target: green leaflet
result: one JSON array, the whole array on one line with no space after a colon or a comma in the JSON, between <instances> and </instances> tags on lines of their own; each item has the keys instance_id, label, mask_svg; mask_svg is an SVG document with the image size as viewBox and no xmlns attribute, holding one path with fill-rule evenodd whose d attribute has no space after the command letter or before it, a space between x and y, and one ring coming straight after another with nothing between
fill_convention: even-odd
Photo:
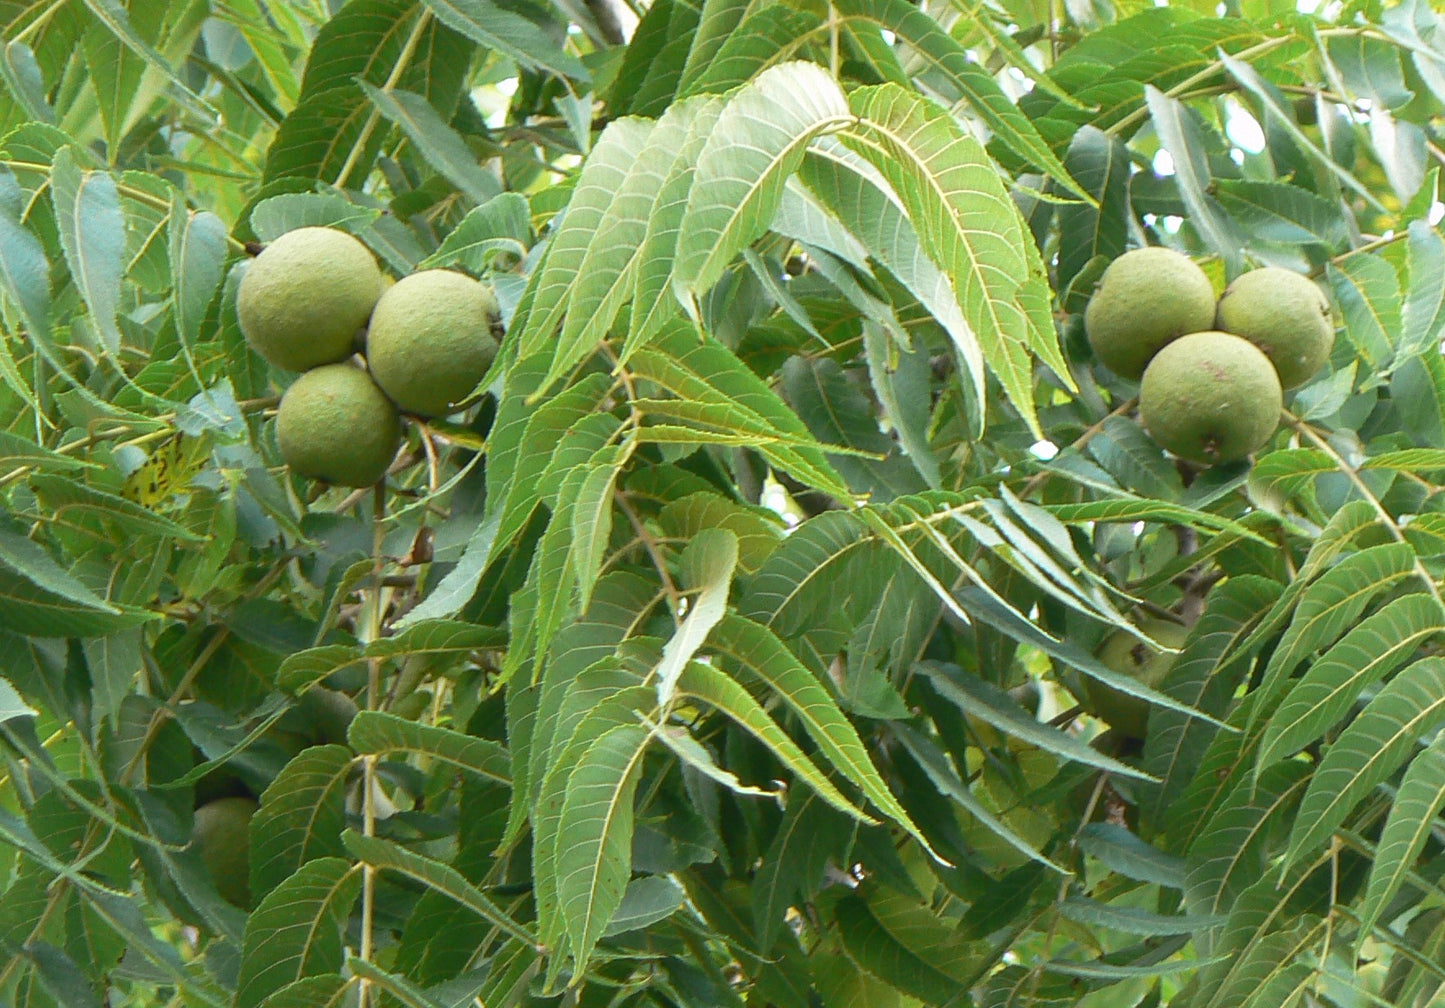
<instances>
[{"instance_id":1,"label":"green leaflet","mask_svg":"<svg viewBox=\"0 0 1445 1008\"><path fill-rule=\"evenodd\" d=\"M1290 754L1332 728L1363 689L1404 663L1419 644L1445 627L1445 617L1434 597L1416 592L1394 600L1362 621L1317 660L1284 698L1267 725L1257 764L1262 769Z\"/></svg>"}]
</instances>

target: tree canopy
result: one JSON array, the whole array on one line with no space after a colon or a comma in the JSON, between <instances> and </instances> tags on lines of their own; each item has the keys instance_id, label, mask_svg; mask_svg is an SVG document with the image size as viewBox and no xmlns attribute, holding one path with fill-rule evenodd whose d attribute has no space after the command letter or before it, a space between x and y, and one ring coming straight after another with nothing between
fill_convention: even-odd
<instances>
[{"instance_id":1,"label":"tree canopy","mask_svg":"<svg viewBox=\"0 0 1445 1008\"><path fill-rule=\"evenodd\" d=\"M978 0L0 0L0 1004L27 1007L755 1008L1421 1006L1445 997L1445 495L1445 204L1445 23L1428 2ZM1207 357L1159 392L1100 363L1085 311L1111 262L1146 245L1173 250L1208 282L1200 328L1264 339L1210 303L1241 276L1288 271L1251 321L1320 301L1326 350L1297 376L1244 345L1261 386ZM427 269L481 280L421 298L387 322L394 332L465 331L401 341L388 378L362 332L323 355L347 392L320 391L278 442L280 398L301 378L260 355L259 316L301 341ZM237 291L279 238L304 227L352 235L385 276L337 285L296 259L240 310ZM1147 273L1125 325L1169 313L1183 290ZM1241 449L1226 453L1222 426L1265 403ZM443 362L416 373L423 339L447 339ZM366 465L324 464L364 443Z\"/></svg>"}]
</instances>

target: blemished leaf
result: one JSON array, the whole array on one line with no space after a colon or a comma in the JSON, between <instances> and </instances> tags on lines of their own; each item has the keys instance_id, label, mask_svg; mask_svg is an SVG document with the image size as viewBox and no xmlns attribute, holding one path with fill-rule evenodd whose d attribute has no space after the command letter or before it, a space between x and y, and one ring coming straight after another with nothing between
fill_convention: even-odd
<instances>
[{"instance_id":1,"label":"blemished leaf","mask_svg":"<svg viewBox=\"0 0 1445 1008\"><path fill-rule=\"evenodd\" d=\"M1302 678L1287 693L1267 725L1257 764L1262 770L1319 737L1341 719L1362 690L1405 663L1422 642L1445 628L1445 616L1438 601L1426 593L1412 593L1396 599L1360 622L1310 666Z\"/></svg>"},{"instance_id":2,"label":"blemished leaf","mask_svg":"<svg viewBox=\"0 0 1445 1008\"><path fill-rule=\"evenodd\" d=\"M87 304L104 346L112 354L120 353L121 337L117 322L125 264L125 224L114 179L106 173L81 169L69 148L56 154L52 174L52 195L61 241L74 283Z\"/></svg>"},{"instance_id":3,"label":"blemished leaf","mask_svg":"<svg viewBox=\"0 0 1445 1008\"><path fill-rule=\"evenodd\" d=\"M1390 777L1398 767L1411 758L1421 739L1430 737L1445 719L1445 659L1427 657L1403 669L1381 689L1327 750L1304 796L1290 838L1287 865L1330 836L1354 808L1376 786Z\"/></svg>"},{"instance_id":4,"label":"blemished leaf","mask_svg":"<svg viewBox=\"0 0 1445 1008\"><path fill-rule=\"evenodd\" d=\"M630 869L633 826L633 800L650 734L638 726L620 725L607 731L582 753L576 768L570 777L560 819L559 834L567 838L557 857L558 895L573 956L579 969L583 967L622 901Z\"/></svg>"},{"instance_id":5,"label":"blemished leaf","mask_svg":"<svg viewBox=\"0 0 1445 1008\"><path fill-rule=\"evenodd\" d=\"M339 972L344 960L343 928L362 887L362 873L345 859L330 857L311 861L284 880L262 900L248 918L235 1003L238 1008L253 1008L285 985L305 977Z\"/></svg>"},{"instance_id":6,"label":"blemished leaf","mask_svg":"<svg viewBox=\"0 0 1445 1008\"><path fill-rule=\"evenodd\" d=\"M848 104L837 82L816 64L792 62L769 68L729 99L700 153L685 212L679 226L673 285L683 302L703 294L716 283L733 257L762 233L777 209L785 181L799 167L809 142L817 135L841 127L851 120Z\"/></svg>"},{"instance_id":7,"label":"blemished leaf","mask_svg":"<svg viewBox=\"0 0 1445 1008\"><path fill-rule=\"evenodd\" d=\"M428 164L471 200L480 205L500 194L501 186L496 177L484 169L459 135L451 129L427 100L420 95L400 90L382 90L361 80L360 85L370 100L386 118L401 128Z\"/></svg>"},{"instance_id":8,"label":"blemished leaf","mask_svg":"<svg viewBox=\"0 0 1445 1008\"><path fill-rule=\"evenodd\" d=\"M1403 776L1376 848L1376 852L1360 913L1359 933L1361 943L1371 932L1371 927L1401 887L1430 835L1437 815L1445 805L1445 735L1437 735L1435 741L1415 756Z\"/></svg>"}]
</instances>

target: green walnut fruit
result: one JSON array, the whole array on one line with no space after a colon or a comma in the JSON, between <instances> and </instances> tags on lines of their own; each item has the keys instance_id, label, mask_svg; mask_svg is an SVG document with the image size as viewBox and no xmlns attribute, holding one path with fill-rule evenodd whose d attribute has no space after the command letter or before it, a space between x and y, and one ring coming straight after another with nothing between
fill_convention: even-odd
<instances>
[{"instance_id":1,"label":"green walnut fruit","mask_svg":"<svg viewBox=\"0 0 1445 1008\"><path fill-rule=\"evenodd\" d=\"M1176 654L1154 648L1129 632L1119 630L1105 639L1096 656L1111 670L1131 677L1150 688L1158 689L1172 665ZM1150 705L1143 699L1091 678L1085 678L1085 707L1116 731L1131 738L1143 738L1146 734ZM1151 639L1168 648L1180 648L1188 635L1188 630L1177 623L1151 619L1140 622L1139 629Z\"/></svg>"},{"instance_id":2,"label":"green walnut fruit","mask_svg":"<svg viewBox=\"0 0 1445 1008\"><path fill-rule=\"evenodd\" d=\"M492 331L499 318L498 304L492 288L463 274L447 270L426 270L403 278L383 294L374 311L367 336L366 360L377 382L403 411L431 417L448 415L473 390L492 363L499 347Z\"/></svg>"},{"instance_id":3,"label":"green walnut fruit","mask_svg":"<svg viewBox=\"0 0 1445 1008\"><path fill-rule=\"evenodd\" d=\"M276 418L276 430L282 457L293 472L301 476L350 487L368 487L378 482L384 475L401 442L401 423L395 406L365 371L349 362L317 367L301 375L287 390L281 399Z\"/></svg>"},{"instance_id":4,"label":"green walnut fruit","mask_svg":"<svg viewBox=\"0 0 1445 1008\"><path fill-rule=\"evenodd\" d=\"M347 733L351 722L359 710L357 702L345 693L315 685L300 697L298 709L306 718L311 728L312 738L317 744L347 744Z\"/></svg>"},{"instance_id":5,"label":"green walnut fruit","mask_svg":"<svg viewBox=\"0 0 1445 1008\"><path fill-rule=\"evenodd\" d=\"M219 893L229 902L244 909L250 905L248 826L259 805L250 797L226 797L205 804L195 810L192 845L199 854Z\"/></svg>"},{"instance_id":6,"label":"green walnut fruit","mask_svg":"<svg viewBox=\"0 0 1445 1008\"><path fill-rule=\"evenodd\" d=\"M1304 276L1286 269L1267 267L1242 274L1227 287L1218 304L1214 328L1246 338L1260 348L1275 366L1282 388L1289 389L1301 385L1318 372L1328 359L1334 340L1334 330L1329 304L1319 287Z\"/></svg>"},{"instance_id":7,"label":"green walnut fruit","mask_svg":"<svg viewBox=\"0 0 1445 1008\"><path fill-rule=\"evenodd\" d=\"M1146 247L1124 253L1112 262L1104 272L1084 314L1085 331L1096 356L1109 369L1127 379L1138 380L1158 350L1181 336L1212 327L1215 315L1215 292L1207 276L1191 259L1176 251L1161 247Z\"/></svg>"},{"instance_id":8,"label":"green walnut fruit","mask_svg":"<svg viewBox=\"0 0 1445 1008\"><path fill-rule=\"evenodd\" d=\"M382 291L383 277L373 256L358 239L332 228L306 227L287 232L268 245L246 270L238 289L237 307L240 326L248 344L267 361L285 370L302 371L350 357L356 332L365 325Z\"/></svg>"},{"instance_id":9,"label":"green walnut fruit","mask_svg":"<svg viewBox=\"0 0 1445 1008\"><path fill-rule=\"evenodd\" d=\"M1282 388L1272 363L1258 348L1243 338L1218 331L1206 331L1184 336L1163 348L1145 370L1140 387L1140 414L1150 435L1162 447L1181 458L1201 464L1212 465L1240 459L1264 446L1278 425L1282 403Z\"/></svg>"}]
</instances>

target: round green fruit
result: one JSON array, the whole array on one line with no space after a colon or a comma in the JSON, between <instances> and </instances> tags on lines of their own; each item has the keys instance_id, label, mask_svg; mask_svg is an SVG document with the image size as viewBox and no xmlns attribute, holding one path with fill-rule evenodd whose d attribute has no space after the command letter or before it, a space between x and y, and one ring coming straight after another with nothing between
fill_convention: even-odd
<instances>
[{"instance_id":1,"label":"round green fruit","mask_svg":"<svg viewBox=\"0 0 1445 1008\"><path fill-rule=\"evenodd\" d=\"M1261 349L1274 365L1283 389L1290 389L1305 383L1327 362L1334 339L1334 329L1329 304L1319 287L1306 277L1286 269L1267 267L1242 274L1227 287L1218 304L1215 328L1246 338Z\"/></svg>"},{"instance_id":2,"label":"round green fruit","mask_svg":"<svg viewBox=\"0 0 1445 1008\"><path fill-rule=\"evenodd\" d=\"M381 480L395 455L401 439L401 423L396 408L366 372L349 362L318 367L301 375L283 394L276 417L277 437L283 459L295 474L344 486L367 487Z\"/></svg>"},{"instance_id":3,"label":"round green fruit","mask_svg":"<svg viewBox=\"0 0 1445 1008\"><path fill-rule=\"evenodd\" d=\"M1108 637L1098 651L1098 658L1111 670L1131 677L1150 688L1158 689L1172 666L1175 655L1152 647L1128 631L1117 631ZM1143 699L1086 676L1084 683L1086 708L1120 734L1135 738L1142 738L1146 735L1150 704ZM1188 635L1188 630L1176 623L1152 619L1141 622L1139 629L1151 639L1169 648L1180 648Z\"/></svg>"},{"instance_id":4,"label":"round green fruit","mask_svg":"<svg viewBox=\"0 0 1445 1008\"><path fill-rule=\"evenodd\" d=\"M347 733L351 722L359 710L356 701L346 694L336 690L318 686L314 686L300 697L299 709L307 719L312 729L312 737L317 744L347 744Z\"/></svg>"},{"instance_id":5,"label":"round green fruit","mask_svg":"<svg viewBox=\"0 0 1445 1008\"><path fill-rule=\"evenodd\" d=\"M192 845L199 854L219 893L229 902L244 909L250 905L248 826L259 805L249 797L228 797L209 802L195 810Z\"/></svg>"},{"instance_id":6,"label":"round green fruit","mask_svg":"<svg viewBox=\"0 0 1445 1008\"><path fill-rule=\"evenodd\" d=\"M383 277L371 252L353 236L331 228L307 227L287 232L268 245L246 269L238 289L237 308L240 326L248 344L267 361L285 370L302 371L350 357L356 332L365 325L382 291Z\"/></svg>"},{"instance_id":7,"label":"round green fruit","mask_svg":"<svg viewBox=\"0 0 1445 1008\"><path fill-rule=\"evenodd\" d=\"M446 270L427 270L407 276L386 291L376 306L367 335L367 362L377 382L403 411L424 416L446 416L473 390L495 358L498 346L492 330L499 317L497 298L490 287L463 274Z\"/></svg>"},{"instance_id":8,"label":"round green fruit","mask_svg":"<svg viewBox=\"0 0 1445 1008\"><path fill-rule=\"evenodd\" d=\"M1158 350L1181 336L1210 328L1215 318L1215 293L1207 276L1189 257L1165 247L1146 247L1123 253L1104 271L1084 313L1085 330L1098 361L1124 378L1138 380Z\"/></svg>"},{"instance_id":9,"label":"round green fruit","mask_svg":"<svg viewBox=\"0 0 1445 1008\"><path fill-rule=\"evenodd\" d=\"M1282 403L1282 388L1272 363L1256 346L1240 337L1216 331L1204 331L1179 338L1159 352L1144 373L1140 388L1140 414L1150 435L1162 447L1181 458L1201 464L1212 465L1240 459L1264 446L1278 425Z\"/></svg>"}]
</instances>

